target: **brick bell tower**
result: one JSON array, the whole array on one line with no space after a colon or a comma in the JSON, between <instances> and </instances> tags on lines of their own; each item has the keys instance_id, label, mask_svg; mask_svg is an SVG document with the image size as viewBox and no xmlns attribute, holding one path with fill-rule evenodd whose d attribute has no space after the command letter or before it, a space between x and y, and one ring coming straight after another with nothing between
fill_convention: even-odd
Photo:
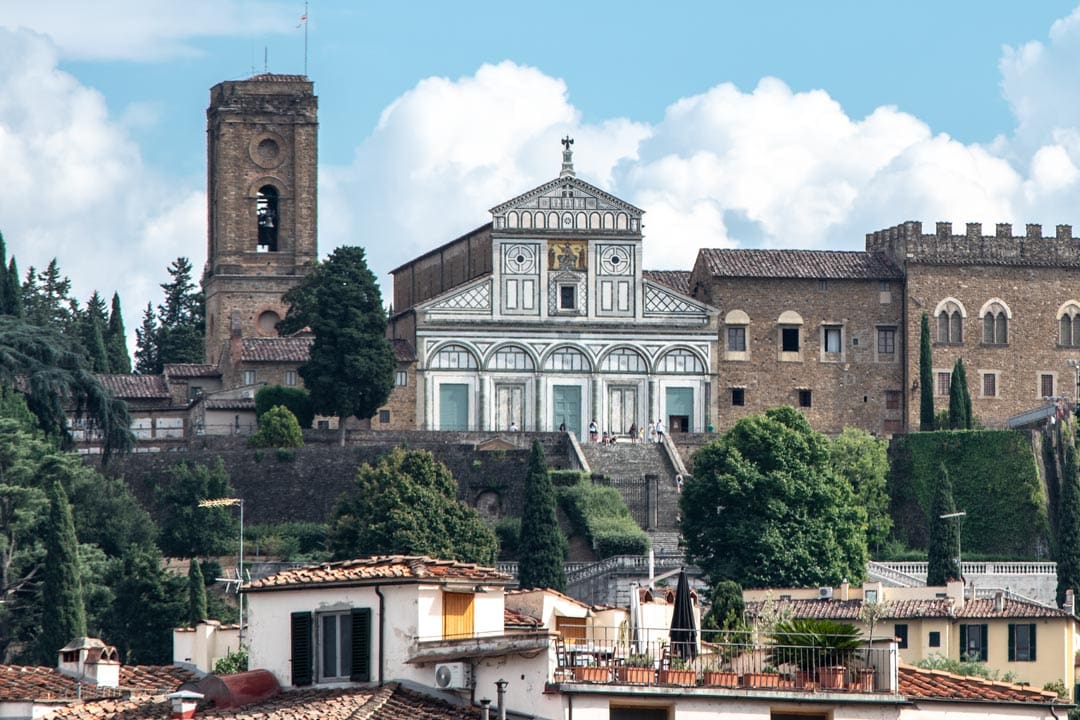
<instances>
[{"instance_id":1,"label":"brick bell tower","mask_svg":"<svg viewBox=\"0 0 1080 720\"><path fill-rule=\"evenodd\" d=\"M235 327L243 337L275 337L275 324L287 314L281 295L297 284L317 255L317 102L312 83L305 76L264 74L246 80L221 82L211 89L207 118L208 180L208 241L206 273L202 284L206 298L206 363L218 363Z\"/></svg>"}]
</instances>

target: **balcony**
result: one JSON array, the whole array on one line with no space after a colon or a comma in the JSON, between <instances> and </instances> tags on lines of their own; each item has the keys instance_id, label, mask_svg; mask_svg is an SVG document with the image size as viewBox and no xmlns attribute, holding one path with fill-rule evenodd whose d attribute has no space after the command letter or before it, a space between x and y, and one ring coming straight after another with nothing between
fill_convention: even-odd
<instances>
[{"instance_id":1,"label":"balcony","mask_svg":"<svg viewBox=\"0 0 1080 720\"><path fill-rule=\"evenodd\" d=\"M865 643L854 649L838 649L828 636L786 637L791 644L780 645L751 631L706 631L691 645L671 644L667 629L641 629L635 642L626 629L589 628L588 638L555 639L557 664L551 681L564 692L621 692L647 693L679 687L681 693L692 687L703 694L812 693L839 693L884 696L897 694L897 649L893 640Z\"/></svg>"}]
</instances>

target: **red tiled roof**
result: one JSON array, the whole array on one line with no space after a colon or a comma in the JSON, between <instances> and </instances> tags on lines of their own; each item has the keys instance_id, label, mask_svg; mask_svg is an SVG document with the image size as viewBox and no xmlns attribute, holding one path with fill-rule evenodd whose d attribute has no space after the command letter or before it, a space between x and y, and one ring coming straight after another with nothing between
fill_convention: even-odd
<instances>
[{"instance_id":1,"label":"red tiled roof","mask_svg":"<svg viewBox=\"0 0 1080 720\"><path fill-rule=\"evenodd\" d=\"M170 398L164 375L109 374L100 374L96 376L100 381L115 397L123 399L149 399Z\"/></svg>"},{"instance_id":2,"label":"red tiled roof","mask_svg":"<svg viewBox=\"0 0 1080 720\"><path fill-rule=\"evenodd\" d=\"M504 608L504 627L508 628L512 627L517 628L529 628L534 629L540 627L542 623L539 619L526 614L514 611L508 608Z\"/></svg>"},{"instance_id":3,"label":"red tiled roof","mask_svg":"<svg viewBox=\"0 0 1080 720\"><path fill-rule=\"evenodd\" d=\"M171 378L206 377L220 377L221 373L218 366L210 364L180 363L164 364L164 376Z\"/></svg>"},{"instance_id":4,"label":"red tiled roof","mask_svg":"<svg viewBox=\"0 0 1080 720\"><path fill-rule=\"evenodd\" d=\"M393 339L390 341L395 355L395 359L399 362L412 362L416 360L416 355L411 345L408 341L401 339Z\"/></svg>"},{"instance_id":5,"label":"red tiled roof","mask_svg":"<svg viewBox=\"0 0 1080 720\"><path fill-rule=\"evenodd\" d=\"M688 271L658 271L646 270L642 272L644 278L665 286L684 294L689 294L690 287L689 286L691 273Z\"/></svg>"},{"instance_id":6,"label":"red tiled roof","mask_svg":"<svg viewBox=\"0 0 1080 720\"><path fill-rule=\"evenodd\" d=\"M255 410L255 400L252 398L223 398L221 399L209 398L205 400L205 408L213 410Z\"/></svg>"},{"instance_id":7,"label":"red tiled roof","mask_svg":"<svg viewBox=\"0 0 1080 720\"><path fill-rule=\"evenodd\" d=\"M980 618L1038 618L1071 617L1069 612L1050 607L1006 598L1001 610L994 610L994 598L982 598L966 601L962 607L956 607L950 598L935 598L922 600L889 601L887 619L919 618L944 618L949 617L973 619ZM777 607L795 618L808 618L858 621L862 600L836 600L795 599L774 601ZM746 611L752 617L756 616L762 605L762 601L746 602Z\"/></svg>"},{"instance_id":8,"label":"red tiled roof","mask_svg":"<svg viewBox=\"0 0 1080 720\"><path fill-rule=\"evenodd\" d=\"M277 74L271 73L263 73L251 77L248 81L275 82L301 82L308 81L308 78L304 75Z\"/></svg>"},{"instance_id":9,"label":"red tiled roof","mask_svg":"<svg viewBox=\"0 0 1080 720\"><path fill-rule=\"evenodd\" d=\"M471 706L453 704L449 701L404 688L394 682L380 688L310 688L285 692L266 700L235 708L223 709L202 706L196 713L196 718L246 720L404 720L479 720L480 710ZM143 696L130 699L92 702L69 705L44 716L46 720L140 720L146 718L165 718L169 716L169 701L163 696Z\"/></svg>"},{"instance_id":10,"label":"red tiled roof","mask_svg":"<svg viewBox=\"0 0 1080 720\"><path fill-rule=\"evenodd\" d=\"M438 560L423 556L390 555L318 564L284 571L249 583L244 586L245 591L292 589L300 587L309 587L365 584L372 581L399 580L447 581L464 580L469 582L512 583L511 577L492 568L470 563L446 560Z\"/></svg>"},{"instance_id":11,"label":"red tiled roof","mask_svg":"<svg viewBox=\"0 0 1080 720\"><path fill-rule=\"evenodd\" d=\"M898 677L900 694L909 698L924 700L955 700L969 702L1014 702L1048 704L1057 703L1059 698L1055 692L1038 690L1031 687L973 677L963 676L936 670L928 670L900 663Z\"/></svg>"},{"instance_id":12,"label":"red tiled roof","mask_svg":"<svg viewBox=\"0 0 1080 720\"><path fill-rule=\"evenodd\" d=\"M56 668L40 666L0 665L0 701L38 701L73 699L79 696L90 698L119 697L122 693L132 691L171 692L196 677L194 673L177 666L120 666L120 688L106 688L83 682L80 689L77 679L61 674Z\"/></svg>"},{"instance_id":13,"label":"red tiled roof","mask_svg":"<svg viewBox=\"0 0 1080 720\"><path fill-rule=\"evenodd\" d=\"M262 338L242 338L242 347L241 360L247 362L306 362L309 357L310 347L314 340L312 336L305 336L294 337Z\"/></svg>"},{"instance_id":14,"label":"red tiled roof","mask_svg":"<svg viewBox=\"0 0 1080 720\"><path fill-rule=\"evenodd\" d=\"M701 249L698 256L704 260L706 268L711 275L723 277L765 278L844 279L902 279L903 273L884 253L852 251L738 249Z\"/></svg>"}]
</instances>

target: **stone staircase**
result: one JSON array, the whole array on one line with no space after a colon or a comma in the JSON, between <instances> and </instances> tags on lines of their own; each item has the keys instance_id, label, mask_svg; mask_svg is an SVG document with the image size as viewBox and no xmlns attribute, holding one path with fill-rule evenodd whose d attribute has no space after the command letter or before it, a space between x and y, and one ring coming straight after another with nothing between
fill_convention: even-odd
<instances>
[{"instance_id":1,"label":"stone staircase","mask_svg":"<svg viewBox=\"0 0 1080 720\"><path fill-rule=\"evenodd\" d=\"M638 444L622 443L610 446L587 443L582 444L582 451L594 476L595 483L616 488L622 495L632 515L642 528L654 535L654 542L659 540L665 552L677 553L679 521L679 490L676 484L676 473L662 445L646 442ZM655 516L650 512L649 481L655 477Z\"/></svg>"}]
</instances>

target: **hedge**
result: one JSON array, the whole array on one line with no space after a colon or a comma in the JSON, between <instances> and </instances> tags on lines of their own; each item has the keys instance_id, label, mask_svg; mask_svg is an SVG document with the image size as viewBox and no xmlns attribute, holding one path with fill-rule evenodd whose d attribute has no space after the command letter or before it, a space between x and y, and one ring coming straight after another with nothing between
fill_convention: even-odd
<instances>
[{"instance_id":1,"label":"hedge","mask_svg":"<svg viewBox=\"0 0 1080 720\"><path fill-rule=\"evenodd\" d=\"M890 471L888 481L895 537L913 548L926 548L932 490L943 462L949 473L957 508L967 513L962 522L962 545L964 553L981 554L1004 558L1043 558L1049 555L1050 533L1047 504L1029 434L1013 431L974 430L921 432L894 438L890 448Z\"/></svg>"},{"instance_id":2,"label":"hedge","mask_svg":"<svg viewBox=\"0 0 1080 720\"><path fill-rule=\"evenodd\" d=\"M650 544L648 536L633 519L618 490L594 485L580 473L577 484L556 486L560 505L578 533L582 534L591 542L595 552L602 558L623 554L638 555L647 553Z\"/></svg>"}]
</instances>

